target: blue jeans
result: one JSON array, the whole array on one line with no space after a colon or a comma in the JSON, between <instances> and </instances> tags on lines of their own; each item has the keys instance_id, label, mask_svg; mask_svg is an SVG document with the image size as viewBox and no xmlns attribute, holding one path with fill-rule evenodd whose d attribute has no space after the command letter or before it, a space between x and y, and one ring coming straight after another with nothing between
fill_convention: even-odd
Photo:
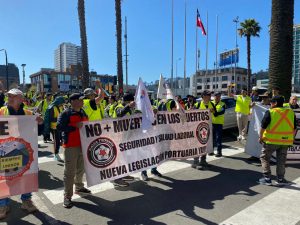
<instances>
[{"instance_id":1,"label":"blue jeans","mask_svg":"<svg viewBox=\"0 0 300 225\"><path fill-rule=\"evenodd\" d=\"M222 135L223 125L221 124L213 124L213 147L217 147L217 153L222 153Z\"/></svg>"},{"instance_id":2,"label":"blue jeans","mask_svg":"<svg viewBox=\"0 0 300 225\"><path fill-rule=\"evenodd\" d=\"M9 204L10 200L9 198L3 198L5 199L0 199L0 207L7 206ZM32 195L31 193L25 193L27 194L22 194L21 196L21 200L23 201L31 199Z\"/></svg>"}]
</instances>

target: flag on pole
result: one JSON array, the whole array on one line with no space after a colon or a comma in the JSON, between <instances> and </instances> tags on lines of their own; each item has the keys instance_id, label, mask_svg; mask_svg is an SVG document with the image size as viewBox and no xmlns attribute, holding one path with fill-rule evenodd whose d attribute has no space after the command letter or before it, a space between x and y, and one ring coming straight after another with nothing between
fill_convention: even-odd
<instances>
[{"instance_id":1,"label":"flag on pole","mask_svg":"<svg viewBox=\"0 0 300 225\"><path fill-rule=\"evenodd\" d=\"M205 37L206 36L206 32L203 24L201 20L201 19L198 9L197 10L197 22L196 20L197 27L200 27L202 31L202 33Z\"/></svg>"},{"instance_id":2,"label":"flag on pole","mask_svg":"<svg viewBox=\"0 0 300 225\"><path fill-rule=\"evenodd\" d=\"M139 80L135 95L135 97L136 109L140 110L142 113L142 128L143 132L145 132L151 127L153 122L154 122L155 118L154 117L154 113L151 104L148 94L148 92L141 78L139 78Z\"/></svg>"},{"instance_id":3,"label":"flag on pole","mask_svg":"<svg viewBox=\"0 0 300 225\"><path fill-rule=\"evenodd\" d=\"M158 89L157 95L157 99L175 99L171 90L169 86L165 81L161 73L160 77Z\"/></svg>"}]
</instances>

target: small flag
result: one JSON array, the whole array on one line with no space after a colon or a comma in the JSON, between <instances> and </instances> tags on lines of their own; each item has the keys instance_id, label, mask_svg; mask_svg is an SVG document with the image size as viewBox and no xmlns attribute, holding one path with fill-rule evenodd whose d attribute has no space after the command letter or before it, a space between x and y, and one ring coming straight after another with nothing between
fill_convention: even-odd
<instances>
[{"instance_id":1,"label":"small flag","mask_svg":"<svg viewBox=\"0 0 300 225\"><path fill-rule=\"evenodd\" d=\"M148 92L141 78L140 77L138 84L138 86L136 90L135 97L136 109L140 110L142 113L142 128L143 132L145 132L151 127L153 122L154 122L155 118L154 117L154 113L151 104L148 94Z\"/></svg>"},{"instance_id":2,"label":"small flag","mask_svg":"<svg viewBox=\"0 0 300 225\"><path fill-rule=\"evenodd\" d=\"M198 9L197 10L197 20L196 24L197 22L197 27L200 27L202 31L202 33L205 37L206 36L206 32L203 24L201 20L200 15Z\"/></svg>"}]
</instances>

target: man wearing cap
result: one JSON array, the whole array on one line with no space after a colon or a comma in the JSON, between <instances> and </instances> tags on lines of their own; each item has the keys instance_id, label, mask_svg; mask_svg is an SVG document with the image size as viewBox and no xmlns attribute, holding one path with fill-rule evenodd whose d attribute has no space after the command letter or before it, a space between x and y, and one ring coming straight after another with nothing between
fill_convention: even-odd
<instances>
[{"instance_id":1,"label":"man wearing cap","mask_svg":"<svg viewBox=\"0 0 300 225\"><path fill-rule=\"evenodd\" d=\"M233 95L231 92L231 86L229 86L228 92L228 96L233 97L236 99L236 104L235 111L237 115L237 121L239 133L239 135L237 138L238 141L243 140L247 139L246 138L248 123L250 112L250 108L254 105L251 103L251 99L247 94L247 90L242 88L241 95Z\"/></svg>"},{"instance_id":2,"label":"man wearing cap","mask_svg":"<svg viewBox=\"0 0 300 225\"><path fill-rule=\"evenodd\" d=\"M90 121L94 121L101 120L104 118L104 109L102 104L101 103L101 102L103 99L101 92L101 90L97 96L97 94L94 90L90 88L86 88L84 91L84 96L85 96L83 108L88 117L89 122Z\"/></svg>"},{"instance_id":3,"label":"man wearing cap","mask_svg":"<svg viewBox=\"0 0 300 225\"><path fill-rule=\"evenodd\" d=\"M287 185L289 182L285 180L284 176L285 174L285 167L287 152L289 146L293 145L295 128L296 128L296 122L295 115L292 109L283 107L284 99L282 96L274 96L271 100L271 109L266 111L262 120L261 124L261 128L258 142L259 141L263 146L262 152L260 158L262 166L263 172L263 178L259 179L260 184L268 185L272 185L271 177L270 160L273 152L276 151L276 155L277 167L276 169L277 179L276 183L279 185Z\"/></svg>"},{"instance_id":4,"label":"man wearing cap","mask_svg":"<svg viewBox=\"0 0 300 225\"><path fill-rule=\"evenodd\" d=\"M84 96L78 93L73 93L69 98L71 107L63 111L60 115L58 119L57 125L57 129L62 133L63 146L65 150L64 153L64 158L65 162L64 167L64 201L63 206L66 208L71 208L73 205L72 200L73 190L73 186L75 183L75 194L88 194L92 192L89 189L85 188L83 182L84 166L79 129L83 126L82 122L89 120L86 114L82 108L83 106L83 100Z\"/></svg>"},{"instance_id":5,"label":"man wearing cap","mask_svg":"<svg viewBox=\"0 0 300 225\"><path fill-rule=\"evenodd\" d=\"M214 113L213 114L212 120L213 132L213 146L216 147L217 147L217 154L214 156L218 157L221 157L222 155L222 134L224 122L225 104L225 103L221 101L221 94L220 92L216 92L214 95L214 99L213 103L216 109Z\"/></svg>"},{"instance_id":6,"label":"man wearing cap","mask_svg":"<svg viewBox=\"0 0 300 225\"><path fill-rule=\"evenodd\" d=\"M23 108L23 92L18 89L11 89L11 90L7 92L8 99L7 106L5 106L1 107L0 112L0 116L3 115L12 115L16 116L21 115L32 115L33 113L29 110ZM30 213L37 211L36 207L31 200L32 194L30 193L25 193L21 195L22 205L20 207ZM6 216L9 210L9 198L4 198L6 199L0 199L0 219L4 219ZM37 119L38 124L42 124L43 122L42 118L38 116Z\"/></svg>"},{"instance_id":7,"label":"man wearing cap","mask_svg":"<svg viewBox=\"0 0 300 225\"><path fill-rule=\"evenodd\" d=\"M213 115L216 111L214 104L211 101L211 92L207 90L204 90L202 94L202 101L201 101L199 109L209 109L209 110L211 113L212 117L214 117ZM194 158L194 163L192 164L192 168L200 169L203 170L207 168L208 166L208 164L206 160L206 155L204 155L200 157L200 163L199 161L199 157Z\"/></svg>"}]
</instances>

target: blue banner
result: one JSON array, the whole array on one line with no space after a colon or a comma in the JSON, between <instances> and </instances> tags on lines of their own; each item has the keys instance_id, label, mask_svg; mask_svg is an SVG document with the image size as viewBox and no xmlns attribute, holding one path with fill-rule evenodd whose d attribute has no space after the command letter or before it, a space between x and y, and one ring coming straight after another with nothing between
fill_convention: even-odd
<instances>
[{"instance_id":1,"label":"blue banner","mask_svg":"<svg viewBox=\"0 0 300 225\"><path fill-rule=\"evenodd\" d=\"M221 53L220 56L219 65L220 67L233 64L239 62L239 49L233 49L235 50L231 50L226 52Z\"/></svg>"}]
</instances>

